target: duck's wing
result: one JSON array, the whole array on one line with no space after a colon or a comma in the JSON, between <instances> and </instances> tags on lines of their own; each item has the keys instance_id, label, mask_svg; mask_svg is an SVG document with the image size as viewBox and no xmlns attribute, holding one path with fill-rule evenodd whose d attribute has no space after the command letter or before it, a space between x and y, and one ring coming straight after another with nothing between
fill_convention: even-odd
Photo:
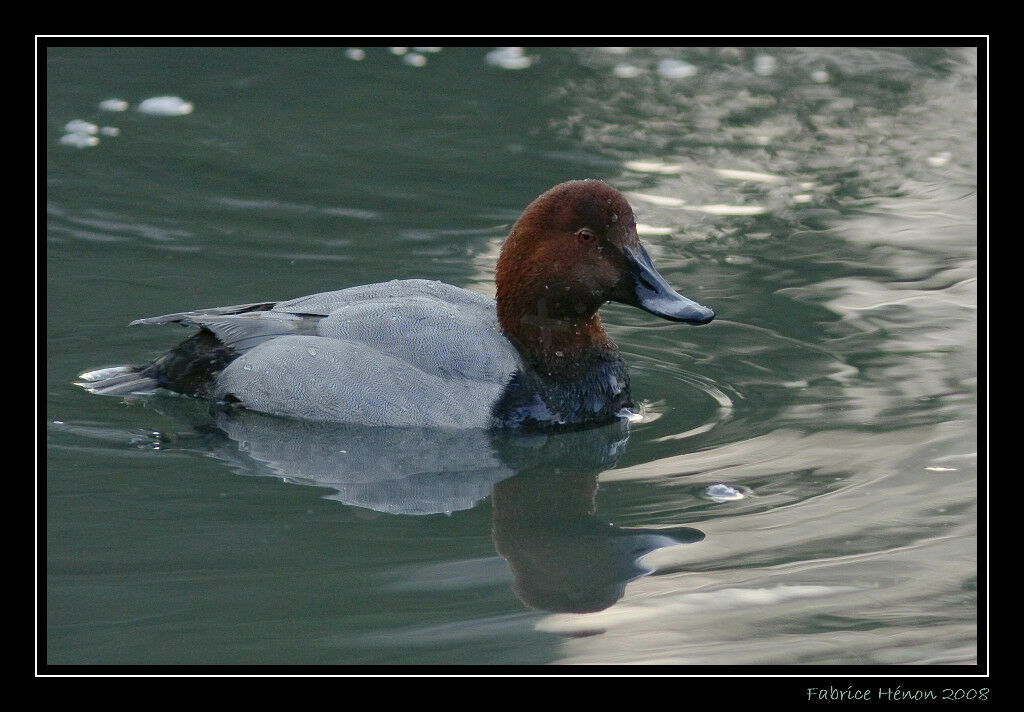
<instances>
[{"instance_id":1,"label":"duck's wing","mask_svg":"<svg viewBox=\"0 0 1024 712\"><path fill-rule=\"evenodd\" d=\"M208 330L224 345L241 354L268 340L285 335L302 334L316 334L316 323L323 318L323 314L302 314L271 310L278 302L261 302L256 303L203 309L145 318L132 321L130 325L150 325L176 323Z\"/></svg>"},{"instance_id":2,"label":"duck's wing","mask_svg":"<svg viewBox=\"0 0 1024 712\"><path fill-rule=\"evenodd\" d=\"M327 315L339 308L356 303L368 302L383 299L404 299L421 298L430 299L471 309L494 312L495 306L493 299L450 284L425 279L406 279L351 287L340 290L319 293L277 303L271 307L276 312L280 311L294 313Z\"/></svg>"},{"instance_id":3,"label":"duck's wing","mask_svg":"<svg viewBox=\"0 0 1024 712\"><path fill-rule=\"evenodd\" d=\"M364 344L381 353L406 361L414 368L440 377L505 382L521 365L519 355L499 329L494 300L455 286L429 280L396 280L385 283L366 285L310 295L283 302L262 302L181 312L134 320L132 326L174 323L201 328L212 333L220 343L240 355L274 339L286 336L312 336Z\"/></svg>"},{"instance_id":4,"label":"duck's wing","mask_svg":"<svg viewBox=\"0 0 1024 712\"><path fill-rule=\"evenodd\" d=\"M429 280L411 279L357 286L332 292L320 293L276 304L271 313L304 314L322 314L323 318L306 324L316 326L309 334L337 340L363 344L383 354L402 360L420 371L445 378L504 383L521 365L519 354L500 331L494 299L450 284Z\"/></svg>"},{"instance_id":5,"label":"duck's wing","mask_svg":"<svg viewBox=\"0 0 1024 712\"><path fill-rule=\"evenodd\" d=\"M132 321L129 325L144 325L170 323L188 323L195 318L232 315L270 310L279 302L260 302L248 304L210 308L143 318Z\"/></svg>"},{"instance_id":6,"label":"duck's wing","mask_svg":"<svg viewBox=\"0 0 1024 712\"><path fill-rule=\"evenodd\" d=\"M378 344L385 330L384 341L399 347L407 338L404 334L430 336L431 330L419 318L418 312L456 308L465 317L496 323L494 302L487 297L450 285L435 281L415 279L365 285L315 294L279 302L261 302L188 311L138 319L129 325L150 325L175 323L209 330L224 345L241 354L271 339L288 335L315 335ZM406 316L387 330L380 320L410 308L418 313ZM340 317L330 324L320 323L337 311ZM371 319L360 327L352 323L352 319ZM423 306L418 310L409 306L418 302Z\"/></svg>"}]
</instances>

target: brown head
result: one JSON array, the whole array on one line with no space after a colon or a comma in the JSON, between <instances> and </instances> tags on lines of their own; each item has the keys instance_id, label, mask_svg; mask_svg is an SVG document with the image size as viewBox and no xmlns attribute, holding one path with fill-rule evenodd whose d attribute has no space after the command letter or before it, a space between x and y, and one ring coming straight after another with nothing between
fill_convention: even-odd
<instances>
[{"instance_id":1,"label":"brown head","mask_svg":"<svg viewBox=\"0 0 1024 712\"><path fill-rule=\"evenodd\" d=\"M703 325L714 318L713 311L676 293L655 269L638 238L633 211L621 193L599 180L580 180L558 184L528 205L504 242L496 269L498 319L505 333L527 358L556 352L560 354L612 345L600 324L596 311L608 300L633 305L665 319Z\"/></svg>"}]
</instances>

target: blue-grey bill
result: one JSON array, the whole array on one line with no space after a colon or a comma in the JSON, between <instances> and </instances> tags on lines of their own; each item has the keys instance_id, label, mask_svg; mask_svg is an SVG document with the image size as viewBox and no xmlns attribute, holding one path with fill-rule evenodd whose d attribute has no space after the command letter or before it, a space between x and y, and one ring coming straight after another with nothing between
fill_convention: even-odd
<instances>
[{"instance_id":1,"label":"blue-grey bill","mask_svg":"<svg viewBox=\"0 0 1024 712\"><path fill-rule=\"evenodd\" d=\"M633 299L627 302L659 317L674 321L697 325L705 324L713 320L715 316L714 311L676 292L654 267L647 252L641 244L634 248L627 247L624 252L634 271Z\"/></svg>"}]
</instances>

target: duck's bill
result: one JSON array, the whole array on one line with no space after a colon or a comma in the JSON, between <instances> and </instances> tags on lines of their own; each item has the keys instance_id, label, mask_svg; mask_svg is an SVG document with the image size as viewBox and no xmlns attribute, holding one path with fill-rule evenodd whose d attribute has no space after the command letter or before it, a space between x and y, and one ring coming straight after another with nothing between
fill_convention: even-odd
<instances>
[{"instance_id":1,"label":"duck's bill","mask_svg":"<svg viewBox=\"0 0 1024 712\"><path fill-rule=\"evenodd\" d=\"M624 253L630 268L631 283L626 284L622 298L617 300L640 308L662 318L697 325L705 324L713 320L715 316L714 311L676 292L654 267L644 247L639 244L635 247L625 247Z\"/></svg>"}]
</instances>

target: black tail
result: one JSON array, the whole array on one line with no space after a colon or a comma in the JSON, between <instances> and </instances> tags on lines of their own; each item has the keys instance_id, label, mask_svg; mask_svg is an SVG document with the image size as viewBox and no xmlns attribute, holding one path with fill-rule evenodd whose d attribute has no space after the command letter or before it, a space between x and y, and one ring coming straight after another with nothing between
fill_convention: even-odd
<instances>
[{"instance_id":1,"label":"black tail","mask_svg":"<svg viewBox=\"0 0 1024 712\"><path fill-rule=\"evenodd\" d=\"M213 333L206 329L200 329L197 333L145 366L120 366L83 373L76 384L93 393L104 395L125 395L151 392L159 387L188 395L207 396L218 373L238 356L237 352L223 344Z\"/></svg>"}]
</instances>

